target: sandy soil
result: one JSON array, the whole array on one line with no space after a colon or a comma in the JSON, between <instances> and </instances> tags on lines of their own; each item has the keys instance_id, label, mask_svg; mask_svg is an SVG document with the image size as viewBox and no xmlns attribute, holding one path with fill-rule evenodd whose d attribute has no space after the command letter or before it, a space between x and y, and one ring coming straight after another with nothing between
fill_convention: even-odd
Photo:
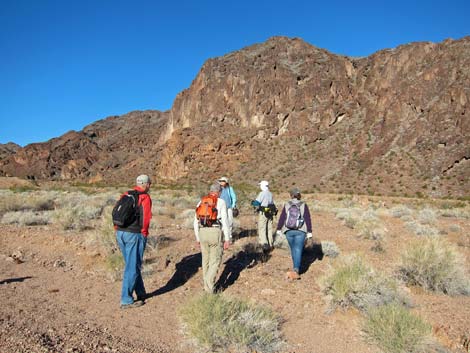
<instances>
[{"instance_id":1,"label":"sandy soil","mask_svg":"<svg viewBox=\"0 0 470 353\"><path fill-rule=\"evenodd\" d=\"M189 229L182 229L171 220L154 217L159 226L155 235L166 237L168 241L158 251L156 271L144 279L147 289L151 296L143 307L127 310L119 310L120 281L112 281L104 268L102 257L84 244L81 233L65 232L53 226L19 227L2 225L0 235L0 294L1 302L0 329L0 352L194 352L199 351L184 334L178 313L182 304L202 291L202 271L200 267L200 254ZM290 256L285 250L275 249L265 263L258 256L242 250L245 244L257 242L254 236L241 237L224 255L224 263L220 272L220 285L227 295L248 299L269 305L283 317L282 332L287 343L285 352L298 353L379 352L378 348L364 340L360 328L363 316L354 310L327 312L327 305L317 282L333 260L322 255L319 243L323 239L336 242L343 254L355 252L364 254L374 266L391 273L408 241L417 237L408 232L400 219L390 218L382 219L389 231L383 254L371 251L372 241L358 239L353 230L346 227L330 213L314 212L314 243L304 257L304 272L300 281L290 282L283 277L291 264ZM433 324L435 339L450 352L465 352L464 340L470 337L470 298L431 294L415 289L407 289L415 306L412 310ZM460 244L459 250L470 262L470 248L468 238L470 221L459 219L439 219L439 229L446 229L452 224L458 224L462 230L459 234L448 233L449 240ZM254 229L254 219L248 212L240 217L243 235L251 234L245 230Z\"/></svg>"}]
</instances>

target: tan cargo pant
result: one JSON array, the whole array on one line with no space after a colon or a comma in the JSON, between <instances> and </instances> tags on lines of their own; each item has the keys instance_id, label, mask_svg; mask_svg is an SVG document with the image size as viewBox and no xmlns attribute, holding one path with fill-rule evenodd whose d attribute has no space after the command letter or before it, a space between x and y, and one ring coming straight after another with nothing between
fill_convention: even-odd
<instances>
[{"instance_id":1,"label":"tan cargo pant","mask_svg":"<svg viewBox=\"0 0 470 353\"><path fill-rule=\"evenodd\" d=\"M213 293L217 275L222 259L223 252L222 241L222 232L220 228L216 227L199 227L199 236L201 248L204 289L206 292Z\"/></svg>"},{"instance_id":2,"label":"tan cargo pant","mask_svg":"<svg viewBox=\"0 0 470 353\"><path fill-rule=\"evenodd\" d=\"M266 217L263 212L259 212L258 223L258 232L259 244L263 245L268 244L269 246L273 246L273 231L272 233L273 220L271 219L266 218Z\"/></svg>"}]
</instances>

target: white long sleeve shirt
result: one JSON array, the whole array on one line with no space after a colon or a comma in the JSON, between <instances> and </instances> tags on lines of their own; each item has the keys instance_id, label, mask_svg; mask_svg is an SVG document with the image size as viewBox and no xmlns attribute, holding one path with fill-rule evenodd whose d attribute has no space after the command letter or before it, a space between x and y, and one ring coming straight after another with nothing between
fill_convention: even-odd
<instances>
[{"instance_id":1,"label":"white long sleeve shirt","mask_svg":"<svg viewBox=\"0 0 470 353\"><path fill-rule=\"evenodd\" d=\"M224 236L225 241L229 241L230 239L227 210L227 206L224 200L218 197L216 206L217 210L217 219L219 220ZM199 243L199 230L200 224L198 219L197 218L196 214L195 213L194 224L194 231L196 239ZM199 202L196 208L200 205L201 202Z\"/></svg>"}]
</instances>

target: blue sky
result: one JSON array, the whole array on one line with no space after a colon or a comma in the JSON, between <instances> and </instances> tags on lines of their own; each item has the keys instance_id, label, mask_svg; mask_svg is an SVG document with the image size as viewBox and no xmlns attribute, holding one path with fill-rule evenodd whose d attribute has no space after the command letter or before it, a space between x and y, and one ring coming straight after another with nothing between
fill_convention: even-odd
<instances>
[{"instance_id":1,"label":"blue sky","mask_svg":"<svg viewBox=\"0 0 470 353\"><path fill-rule=\"evenodd\" d=\"M155 109L164 111L170 109L176 95L191 84L203 63L211 57L221 56L249 45L262 42L275 35L299 37L311 44L338 54L353 56L367 56L378 50L416 41L428 41L439 42L447 38L457 39L470 34L470 0L426 1L335 1L276 1L147 1L88 0L0 0L0 143L13 142L23 145L34 142L42 142L71 130L79 130L88 124L111 115L121 115L133 110Z\"/></svg>"}]
</instances>

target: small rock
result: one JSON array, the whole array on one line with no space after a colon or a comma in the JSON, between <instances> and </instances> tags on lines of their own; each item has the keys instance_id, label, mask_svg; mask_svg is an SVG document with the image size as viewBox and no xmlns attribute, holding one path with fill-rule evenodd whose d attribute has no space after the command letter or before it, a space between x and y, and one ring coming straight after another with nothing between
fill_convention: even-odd
<instances>
[{"instance_id":1,"label":"small rock","mask_svg":"<svg viewBox=\"0 0 470 353\"><path fill-rule=\"evenodd\" d=\"M63 260L58 259L58 260L55 261L53 265L53 267L64 267L66 266L66 262Z\"/></svg>"}]
</instances>

